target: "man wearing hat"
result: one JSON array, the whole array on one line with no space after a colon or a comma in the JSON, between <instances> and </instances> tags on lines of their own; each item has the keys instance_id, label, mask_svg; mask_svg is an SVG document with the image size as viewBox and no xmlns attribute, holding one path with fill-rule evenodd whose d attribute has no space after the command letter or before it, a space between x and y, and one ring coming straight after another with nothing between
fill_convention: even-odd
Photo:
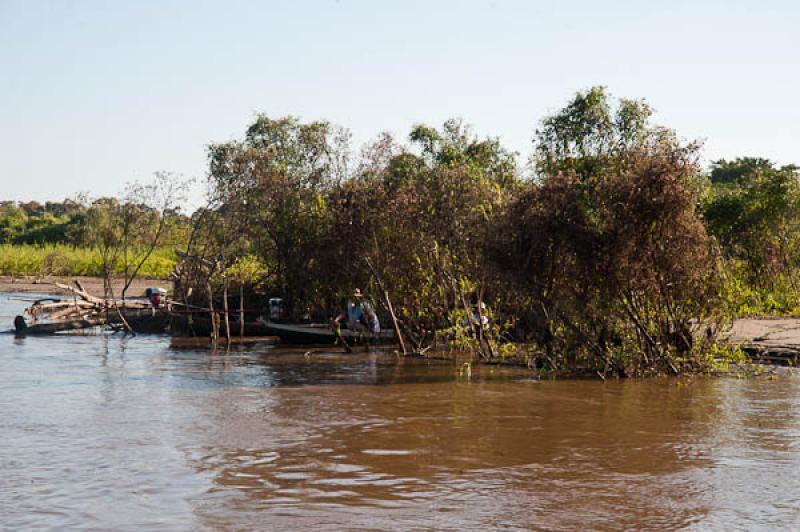
<instances>
[{"instance_id":1,"label":"man wearing hat","mask_svg":"<svg viewBox=\"0 0 800 532\"><path fill-rule=\"evenodd\" d=\"M371 333L380 333L380 324L376 313L371 303L364 298L359 288L356 288L353 293L352 299L346 304L345 311L336 317L335 321L340 325L344 322L347 328L354 331L367 331Z\"/></svg>"}]
</instances>

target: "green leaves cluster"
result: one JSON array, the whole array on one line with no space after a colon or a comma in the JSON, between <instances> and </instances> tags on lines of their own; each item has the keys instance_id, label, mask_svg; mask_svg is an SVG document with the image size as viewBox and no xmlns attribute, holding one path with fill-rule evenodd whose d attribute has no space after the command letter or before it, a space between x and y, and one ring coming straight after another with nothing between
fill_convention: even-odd
<instances>
[{"instance_id":1,"label":"green leaves cluster","mask_svg":"<svg viewBox=\"0 0 800 532\"><path fill-rule=\"evenodd\" d=\"M747 281L763 288L771 286L779 276L793 275L800 264L800 249L797 237L800 226L800 185L798 167L791 165L779 167L766 159L746 157L731 161L721 160L714 163L709 176L710 185L702 201L703 216L710 234L716 237L725 258L738 262L738 266L730 266L745 274Z\"/></svg>"}]
</instances>

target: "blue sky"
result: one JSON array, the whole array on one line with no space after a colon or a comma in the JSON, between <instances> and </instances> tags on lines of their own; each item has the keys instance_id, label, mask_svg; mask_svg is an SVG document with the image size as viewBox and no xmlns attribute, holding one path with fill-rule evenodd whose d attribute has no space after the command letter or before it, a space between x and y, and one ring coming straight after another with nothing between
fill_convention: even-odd
<instances>
[{"instance_id":1,"label":"blue sky","mask_svg":"<svg viewBox=\"0 0 800 532\"><path fill-rule=\"evenodd\" d=\"M293 114L307 120L323 118L350 128L358 144L387 129L404 138L413 123L439 124L449 117L460 117L473 124L478 134L499 136L505 145L527 156L536 124L543 116L561 107L576 90L604 84L614 96L645 97L656 110L655 122L675 128L682 137L705 139L705 159L746 155L766 156L782 163L800 162L796 141L800 138L800 37L800 4L788 1L548 1L396 1L317 0L304 2L170 1L0 1L0 199L61 199L84 190L94 196L119 193L125 183L161 170L204 177L206 144L240 137L257 111L274 116Z\"/></svg>"}]
</instances>

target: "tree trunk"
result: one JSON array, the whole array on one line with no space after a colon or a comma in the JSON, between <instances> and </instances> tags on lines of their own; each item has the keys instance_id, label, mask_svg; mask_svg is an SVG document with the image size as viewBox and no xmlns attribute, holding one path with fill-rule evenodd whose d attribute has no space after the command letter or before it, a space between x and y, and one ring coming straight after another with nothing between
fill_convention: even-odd
<instances>
[{"instance_id":1,"label":"tree trunk","mask_svg":"<svg viewBox=\"0 0 800 532\"><path fill-rule=\"evenodd\" d=\"M206 284L209 306L209 313L211 324L211 334L212 342L216 344L218 337L218 330L217 325L216 314L214 310L213 301L213 293L211 288L210 279Z\"/></svg>"}]
</instances>

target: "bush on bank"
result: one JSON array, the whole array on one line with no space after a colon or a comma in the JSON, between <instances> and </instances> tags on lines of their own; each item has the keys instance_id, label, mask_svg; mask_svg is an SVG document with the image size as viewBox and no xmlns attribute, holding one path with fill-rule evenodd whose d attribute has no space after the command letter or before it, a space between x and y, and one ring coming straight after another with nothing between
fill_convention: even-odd
<instances>
[{"instance_id":1,"label":"bush on bank","mask_svg":"<svg viewBox=\"0 0 800 532\"><path fill-rule=\"evenodd\" d=\"M406 334L419 350L431 346L470 347L487 359L507 356L523 345L529 364L550 371L584 371L623 376L691 371L705 367L727 308L720 292L720 256L698 210L705 181L697 162L700 146L680 141L673 131L650 124L651 109L643 100L612 100L601 87L577 94L564 109L543 120L535 136L534 173L526 175L515 159L496 139L476 137L461 121L450 120L441 127L414 126L405 147L386 134L367 147L353 165L346 132L325 122L304 123L293 117L276 119L260 115L241 140L209 146L210 207L194 214L193 262L183 264L178 285L202 298L207 279L220 284L219 272L241 256L254 256L264 268L258 283L268 294L284 296L296 318L333 316L356 286L367 291L375 302L382 302L385 287Z\"/></svg>"}]
</instances>

